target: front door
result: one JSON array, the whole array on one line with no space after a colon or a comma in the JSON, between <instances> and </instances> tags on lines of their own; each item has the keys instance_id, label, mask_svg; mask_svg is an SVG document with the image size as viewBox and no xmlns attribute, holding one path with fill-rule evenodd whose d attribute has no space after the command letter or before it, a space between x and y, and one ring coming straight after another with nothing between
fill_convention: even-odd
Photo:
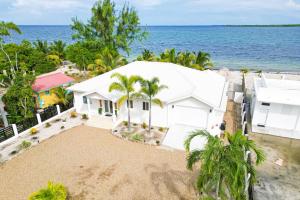
<instances>
[{"instance_id":1,"label":"front door","mask_svg":"<svg viewBox=\"0 0 300 200\"><path fill-rule=\"evenodd\" d=\"M105 108L105 113L108 114L112 114L113 112L113 108L112 101L106 100L104 102L105 106L104 104Z\"/></svg>"}]
</instances>

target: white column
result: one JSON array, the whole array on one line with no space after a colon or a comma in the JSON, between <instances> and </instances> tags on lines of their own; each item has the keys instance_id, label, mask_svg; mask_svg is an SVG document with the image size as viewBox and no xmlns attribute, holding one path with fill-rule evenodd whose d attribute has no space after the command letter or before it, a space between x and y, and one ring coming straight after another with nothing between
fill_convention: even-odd
<instances>
[{"instance_id":1,"label":"white column","mask_svg":"<svg viewBox=\"0 0 300 200\"><path fill-rule=\"evenodd\" d=\"M39 113L36 114L36 115L38 122L38 124L41 124L42 122L41 118Z\"/></svg>"},{"instance_id":2,"label":"white column","mask_svg":"<svg viewBox=\"0 0 300 200\"><path fill-rule=\"evenodd\" d=\"M18 132L16 124L12 124L13 131L14 133L14 137L18 137Z\"/></svg>"},{"instance_id":3,"label":"white column","mask_svg":"<svg viewBox=\"0 0 300 200\"><path fill-rule=\"evenodd\" d=\"M91 117L91 111L90 104L90 100L87 96L87 100L88 112L88 116Z\"/></svg>"},{"instance_id":4,"label":"white column","mask_svg":"<svg viewBox=\"0 0 300 200\"><path fill-rule=\"evenodd\" d=\"M56 105L58 115L61 113L60 108L60 106L58 105Z\"/></svg>"}]
</instances>

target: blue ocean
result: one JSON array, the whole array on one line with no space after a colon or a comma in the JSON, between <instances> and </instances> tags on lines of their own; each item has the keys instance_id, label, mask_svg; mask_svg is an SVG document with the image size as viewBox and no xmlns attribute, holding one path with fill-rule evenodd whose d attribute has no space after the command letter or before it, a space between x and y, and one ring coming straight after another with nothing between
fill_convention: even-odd
<instances>
[{"instance_id":1,"label":"blue ocean","mask_svg":"<svg viewBox=\"0 0 300 200\"><path fill-rule=\"evenodd\" d=\"M132 51L128 59L132 59L141 53L144 48L151 50L158 54L167 48L174 48L181 51L187 50L192 51L197 51L202 50L210 53L215 67L220 68L226 67L232 69L238 69L242 67L247 67L253 69L261 69L265 71L300 71L300 27L240 27L218 26L149 26L144 28L149 32L148 38L142 43L136 43L132 45ZM34 41L38 39L42 40L46 40L50 42L54 40L62 40L68 43L74 42L71 37L72 31L69 26L20 26L23 33L22 35L13 35L11 41L18 43L25 39L30 41Z\"/></svg>"}]
</instances>

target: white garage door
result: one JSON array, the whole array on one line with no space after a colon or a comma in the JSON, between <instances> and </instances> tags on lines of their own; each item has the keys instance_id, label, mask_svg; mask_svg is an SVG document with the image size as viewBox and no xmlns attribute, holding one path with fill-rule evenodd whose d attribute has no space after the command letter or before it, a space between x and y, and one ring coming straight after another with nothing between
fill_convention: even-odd
<instances>
[{"instance_id":1,"label":"white garage door","mask_svg":"<svg viewBox=\"0 0 300 200\"><path fill-rule=\"evenodd\" d=\"M185 150L184 147L184 142L188 136L189 135L194 131L200 128L196 127L181 125L176 124L169 129L162 143L162 145L180 150ZM203 149L206 143L206 138L200 137L198 136L194 138L191 143L191 150L198 149Z\"/></svg>"},{"instance_id":2,"label":"white garage door","mask_svg":"<svg viewBox=\"0 0 300 200\"><path fill-rule=\"evenodd\" d=\"M206 128L207 122L208 112L207 108L180 106L175 106L173 114L175 115L175 124L191 125L192 126Z\"/></svg>"}]
</instances>

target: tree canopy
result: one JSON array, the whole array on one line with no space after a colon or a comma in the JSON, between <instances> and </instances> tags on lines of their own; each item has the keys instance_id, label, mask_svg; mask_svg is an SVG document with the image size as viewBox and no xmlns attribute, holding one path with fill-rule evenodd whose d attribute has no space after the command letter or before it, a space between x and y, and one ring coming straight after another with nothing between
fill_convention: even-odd
<instances>
[{"instance_id":1,"label":"tree canopy","mask_svg":"<svg viewBox=\"0 0 300 200\"><path fill-rule=\"evenodd\" d=\"M85 41L92 41L99 44L104 47L117 51L122 50L129 54L130 50L130 45L135 41L144 39L146 36L146 32L143 31L140 26L140 21L138 16L136 10L127 3L124 4L121 11L117 12L115 3L110 0L98 0L94 5L91 10L92 12L92 16L86 24L80 21L76 18L71 19L73 20L72 28L75 32L73 38L78 40Z\"/></svg>"},{"instance_id":2,"label":"tree canopy","mask_svg":"<svg viewBox=\"0 0 300 200\"><path fill-rule=\"evenodd\" d=\"M9 119L10 123L14 123L19 121L25 118L33 117L34 109L35 108L34 93L31 87L35 79L35 76L31 74L25 74L18 72L17 72L15 77L14 82L9 88L6 93L3 97L3 101L5 104L5 108L6 110L9 114Z\"/></svg>"},{"instance_id":3,"label":"tree canopy","mask_svg":"<svg viewBox=\"0 0 300 200\"><path fill-rule=\"evenodd\" d=\"M139 61L149 61L168 62L178 64L183 66L200 70L205 70L210 68L214 66L213 65L211 61L210 54L202 51L196 52L187 51L183 51L175 52L177 51L173 48L174 49L167 49L158 56L155 55L154 52L150 51L151 50L144 49L141 55L137 57L138 62Z\"/></svg>"}]
</instances>

